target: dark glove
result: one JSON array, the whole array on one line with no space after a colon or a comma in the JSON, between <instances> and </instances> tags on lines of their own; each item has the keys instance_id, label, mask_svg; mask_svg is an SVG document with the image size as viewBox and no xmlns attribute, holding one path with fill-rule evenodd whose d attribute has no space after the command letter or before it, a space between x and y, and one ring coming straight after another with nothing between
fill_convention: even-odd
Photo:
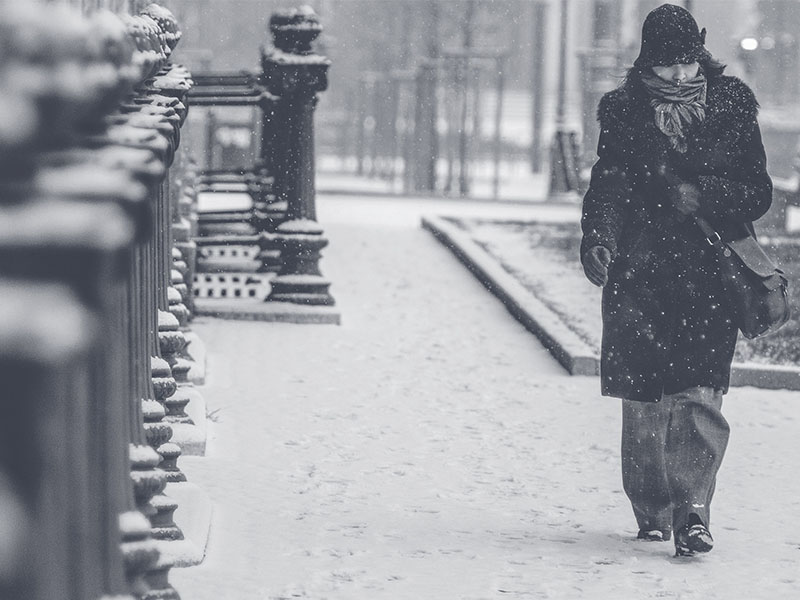
<instances>
[{"instance_id":1,"label":"dark glove","mask_svg":"<svg viewBox=\"0 0 800 600\"><path fill-rule=\"evenodd\" d=\"M698 186L692 183L683 182L676 186L670 188L670 198L675 208L683 215L690 215L696 212L700 209L700 190Z\"/></svg>"},{"instance_id":2,"label":"dark glove","mask_svg":"<svg viewBox=\"0 0 800 600\"><path fill-rule=\"evenodd\" d=\"M700 189L696 184L684 181L673 173L671 169L665 164L659 168L659 172L663 177L666 183L666 189L668 197L677 211L684 215L690 215L696 212L700 209Z\"/></svg>"},{"instance_id":3,"label":"dark glove","mask_svg":"<svg viewBox=\"0 0 800 600\"><path fill-rule=\"evenodd\" d=\"M597 286L602 287L608 282L608 268L611 262L611 253L606 247L597 245L591 248L582 256L582 262L585 274L591 283Z\"/></svg>"}]
</instances>

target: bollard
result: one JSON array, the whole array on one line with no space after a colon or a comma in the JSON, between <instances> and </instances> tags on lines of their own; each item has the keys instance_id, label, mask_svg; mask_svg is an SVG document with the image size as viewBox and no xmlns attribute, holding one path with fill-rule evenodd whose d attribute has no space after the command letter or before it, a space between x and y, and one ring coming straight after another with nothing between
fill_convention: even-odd
<instances>
[{"instance_id":1,"label":"bollard","mask_svg":"<svg viewBox=\"0 0 800 600\"><path fill-rule=\"evenodd\" d=\"M273 160L275 193L278 201L286 202L286 220L275 229L274 237L262 235L262 249L274 243L280 249L282 265L278 274L271 282L272 290L267 300L316 305L331 305L335 302L328 290L330 282L323 278L319 268L320 252L328 243L316 219L314 172L314 113L319 93L327 88L327 73L330 63L328 59L313 52L312 43L323 30L313 9L305 7L291 11L275 13L269 22L275 48L262 54L262 77L267 91L275 97L274 108Z\"/></svg>"}]
</instances>

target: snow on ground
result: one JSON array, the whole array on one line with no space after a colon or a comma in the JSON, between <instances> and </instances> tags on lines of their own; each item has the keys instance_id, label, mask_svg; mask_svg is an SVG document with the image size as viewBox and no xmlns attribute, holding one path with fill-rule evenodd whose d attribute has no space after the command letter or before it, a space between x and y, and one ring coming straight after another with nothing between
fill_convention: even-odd
<instances>
[{"instance_id":1,"label":"snow on ground","mask_svg":"<svg viewBox=\"0 0 800 600\"><path fill-rule=\"evenodd\" d=\"M576 253L568 263L564 253L544 245L537 246L534 253L531 249L530 233L524 229L513 230L502 223L487 221L464 221L459 222L467 227L471 237L482 246L527 288L531 291L553 311L584 341L599 354L601 343L601 289L594 286L585 278Z\"/></svg>"},{"instance_id":2,"label":"snow on ground","mask_svg":"<svg viewBox=\"0 0 800 600\"><path fill-rule=\"evenodd\" d=\"M726 398L726 411L734 433L719 479L712 526L718 548L696 560L672 559L671 545L634 541L635 525L621 487L618 462L619 401L599 397L597 378L569 377L449 252L418 226L420 211L438 213L460 209L455 203L322 196L319 215L331 242L321 264L343 316L342 326L251 323L199 319L193 327L208 347L208 381L203 390L212 419L207 457L183 457L180 464L191 481L205 488L216 507L207 557L198 567L172 570L171 580L185 600L272 600L293 598L357 600L443 600L520 598L687 599L790 598L800 593L800 481L797 476L797 393L737 389ZM547 218L570 213L575 207L516 207L468 203L463 210L478 214L542 213Z\"/></svg>"}]
</instances>

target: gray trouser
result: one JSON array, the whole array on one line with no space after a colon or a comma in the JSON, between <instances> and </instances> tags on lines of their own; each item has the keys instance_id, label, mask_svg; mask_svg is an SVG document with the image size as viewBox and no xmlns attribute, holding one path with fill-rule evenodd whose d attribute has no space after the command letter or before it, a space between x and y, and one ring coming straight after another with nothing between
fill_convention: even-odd
<instances>
[{"instance_id":1,"label":"gray trouser","mask_svg":"<svg viewBox=\"0 0 800 600\"><path fill-rule=\"evenodd\" d=\"M729 425L721 413L722 392L709 387L694 387L675 394L663 396L661 401L652 403L623 400L622 449L622 465L623 487L631 502L639 528L645 530L677 530L686 525L689 515L695 513L708 527L710 519L710 503L714 492L716 477L729 439Z\"/></svg>"}]
</instances>

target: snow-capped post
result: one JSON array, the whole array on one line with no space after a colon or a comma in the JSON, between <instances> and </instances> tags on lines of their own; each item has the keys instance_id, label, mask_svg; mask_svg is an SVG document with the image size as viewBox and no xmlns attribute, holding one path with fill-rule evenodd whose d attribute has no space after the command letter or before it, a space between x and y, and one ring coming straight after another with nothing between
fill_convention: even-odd
<instances>
[{"instance_id":1,"label":"snow-capped post","mask_svg":"<svg viewBox=\"0 0 800 600\"><path fill-rule=\"evenodd\" d=\"M316 219L315 193L314 114L319 94L328 86L327 72L331 61L313 51L312 44L322 31L317 15L309 6L273 14L269 22L275 48L262 53L262 80L268 92L275 97L273 150L274 183L277 200L286 202L286 219L277 227L273 238L281 252L281 269L272 282L272 291L266 300L315 305L331 305L335 302L328 290L331 283L321 276L319 267L320 251L329 243Z\"/></svg>"}]
</instances>

